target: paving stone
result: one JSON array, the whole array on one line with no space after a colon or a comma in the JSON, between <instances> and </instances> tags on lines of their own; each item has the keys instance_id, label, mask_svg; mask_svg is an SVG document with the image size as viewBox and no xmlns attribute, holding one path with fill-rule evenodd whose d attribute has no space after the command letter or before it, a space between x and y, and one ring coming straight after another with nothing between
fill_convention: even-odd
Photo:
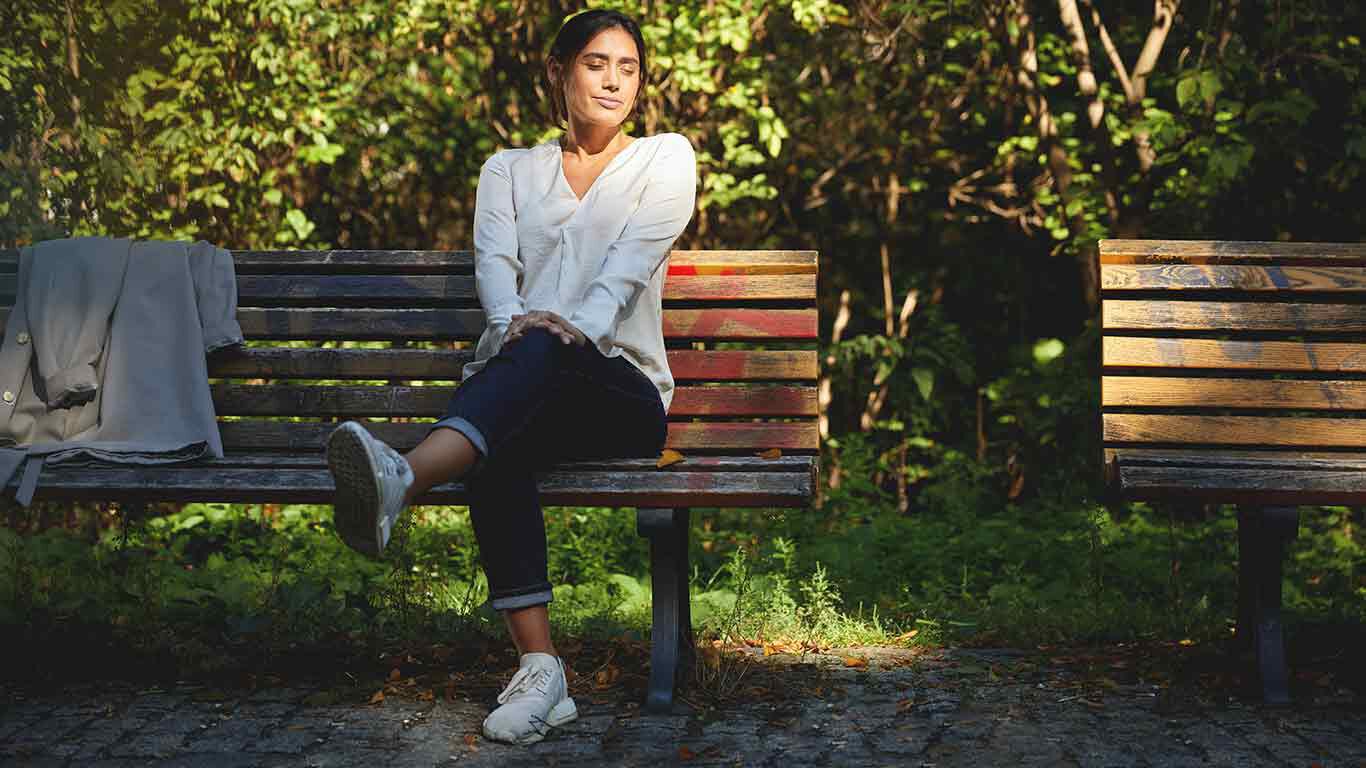
<instances>
[{"instance_id":1,"label":"paving stone","mask_svg":"<svg viewBox=\"0 0 1366 768\"><path fill-rule=\"evenodd\" d=\"M41 719L43 715L32 711L16 713L0 721L0 744L16 736L19 732L30 728Z\"/></svg>"},{"instance_id":2,"label":"paving stone","mask_svg":"<svg viewBox=\"0 0 1366 768\"><path fill-rule=\"evenodd\" d=\"M0 744L0 755L31 758L48 753L52 746L66 742L69 736L77 732L85 725L94 719L88 715L65 715L57 712L28 723L26 727L15 732L13 736Z\"/></svg>"},{"instance_id":3,"label":"paving stone","mask_svg":"<svg viewBox=\"0 0 1366 768\"><path fill-rule=\"evenodd\" d=\"M201 723L199 719L192 716L177 715L173 713L156 721L148 721L130 737L108 747L107 752L112 757L164 758L173 756L179 752L188 738L199 733Z\"/></svg>"},{"instance_id":4,"label":"paving stone","mask_svg":"<svg viewBox=\"0 0 1366 768\"><path fill-rule=\"evenodd\" d=\"M94 719L81 730L77 738L54 745L53 754L70 757L74 764L84 766L88 761L112 757L106 752L115 744L146 727L146 721L139 719L109 717Z\"/></svg>"},{"instance_id":5,"label":"paving stone","mask_svg":"<svg viewBox=\"0 0 1366 768\"><path fill-rule=\"evenodd\" d=\"M268 729L251 747L250 751L257 753L267 753L297 755L318 744L325 742L329 732L325 725L320 727L292 723Z\"/></svg>"},{"instance_id":6,"label":"paving stone","mask_svg":"<svg viewBox=\"0 0 1366 768\"><path fill-rule=\"evenodd\" d=\"M328 745L308 755L302 763L295 762L289 764L301 768L377 768L401 765L405 768L410 764L399 755L387 750L380 750L365 748L359 748L352 744Z\"/></svg>"},{"instance_id":7,"label":"paving stone","mask_svg":"<svg viewBox=\"0 0 1366 768\"><path fill-rule=\"evenodd\" d=\"M51 756L25 757L15 756L0 756L0 768L21 768L66 768L67 763L65 759Z\"/></svg>"},{"instance_id":8,"label":"paving stone","mask_svg":"<svg viewBox=\"0 0 1366 768\"><path fill-rule=\"evenodd\" d=\"M264 732L279 725L279 719L258 719L231 716L220 720L216 723L188 737L186 751L197 753L236 754L245 750L247 746L262 736Z\"/></svg>"},{"instance_id":9,"label":"paving stone","mask_svg":"<svg viewBox=\"0 0 1366 768\"><path fill-rule=\"evenodd\" d=\"M185 754L163 760L159 760L154 764L159 768L257 768L261 762L261 757L256 755L240 754Z\"/></svg>"},{"instance_id":10,"label":"paving stone","mask_svg":"<svg viewBox=\"0 0 1366 768\"><path fill-rule=\"evenodd\" d=\"M1162 705L1147 686L1129 685L1083 694L1070 668L1040 665L1018 675L999 665L1014 664L1015 654L945 651L902 667L885 667L875 658L868 669L844 669L838 657L807 657L803 681L786 700L733 704L718 711L694 711L681 702L670 716L645 716L634 703L581 701L580 720L556 730L541 744L523 747L489 743L479 736L486 702L420 702L394 697L375 707L359 701L321 706L306 705L307 691L286 686L249 692L213 691L227 699L205 701L191 685L164 690L85 686L15 703L0 713L0 765L176 765L238 768L496 766L731 766L882 765L980 768L993 765L1052 765L1106 768L1320 765L1361 768L1366 760L1366 726L1359 712L1343 707L1305 704L1286 710L1269 710L1239 702L1206 703L1168 698Z\"/></svg>"},{"instance_id":11,"label":"paving stone","mask_svg":"<svg viewBox=\"0 0 1366 768\"><path fill-rule=\"evenodd\" d=\"M281 718L299 709L296 704L285 702L273 702L259 703L250 702L241 704L233 709L234 717L243 717L273 719Z\"/></svg>"}]
</instances>

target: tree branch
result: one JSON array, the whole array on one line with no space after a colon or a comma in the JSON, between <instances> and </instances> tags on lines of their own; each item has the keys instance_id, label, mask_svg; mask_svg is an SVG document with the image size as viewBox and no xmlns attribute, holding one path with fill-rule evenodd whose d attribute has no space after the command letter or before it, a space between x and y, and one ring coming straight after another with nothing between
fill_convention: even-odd
<instances>
[{"instance_id":1,"label":"tree branch","mask_svg":"<svg viewBox=\"0 0 1366 768\"><path fill-rule=\"evenodd\" d=\"M1098 129L1102 124L1104 113L1104 105L1098 94L1098 84L1092 67L1086 33L1077 5L1077 0L1058 0L1060 14L1063 25L1071 41L1074 60L1077 68L1077 83L1081 95L1088 100L1087 115L1092 129Z\"/></svg>"},{"instance_id":2,"label":"tree branch","mask_svg":"<svg viewBox=\"0 0 1366 768\"><path fill-rule=\"evenodd\" d=\"M1115 71L1126 97L1126 101L1130 103L1136 103L1133 86L1126 67L1108 31L1101 18L1099 11L1090 0L1082 0L1091 11L1092 23L1096 26L1103 48L1112 67Z\"/></svg>"},{"instance_id":3,"label":"tree branch","mask_svg":"<svg viewBox=\"0 0 1366 768\"><path fill-rule=\"evenodd\" d=\"M1146 80L1154 69L1168 35L1173 25L1180 0L1154 0L1154 19L1146 40L1133 69L1133 82L1135 99L1130 99L1132 103L1140 102L1146 94Z\"/></svg>"}]
</instances>

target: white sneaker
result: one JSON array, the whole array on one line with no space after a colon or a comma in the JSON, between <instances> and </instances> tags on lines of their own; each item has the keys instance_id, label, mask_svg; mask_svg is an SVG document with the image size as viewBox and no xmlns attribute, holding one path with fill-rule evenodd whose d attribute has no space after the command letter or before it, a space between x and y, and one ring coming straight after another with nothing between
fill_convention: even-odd
<instances>
[{"instance_id":1,"label":"white sneaker","mask_svg":"<svg viewBox=\"0 0 1366 768\"><path fill-rule=\"evenodd\" d=\"M566 679L562 661L557 657L543 653L529 653L521 656L519 669L497 700L501 705L486 718L482 727L485 737L491 740L520 744L530 744L542 740L551 728L571 722L577 718L577 710L573 699L568 696Z\"/></svg>"},{"instance_id":2,"label":"white sneaker","mask_svg":"<svg viewBox=\"0 0 1366 768\"><path fill-rule=\"evenodd\" d=\"M368 431L356 422L345 422L333 431L327 441L327 461L335 482L334 523L341 539L355 550L372 557L380 555L389 541L393 527L404 507L404 495L414 480L412 471L406 460L397 451L370 435Z\"/></svg>"}]
</instances>

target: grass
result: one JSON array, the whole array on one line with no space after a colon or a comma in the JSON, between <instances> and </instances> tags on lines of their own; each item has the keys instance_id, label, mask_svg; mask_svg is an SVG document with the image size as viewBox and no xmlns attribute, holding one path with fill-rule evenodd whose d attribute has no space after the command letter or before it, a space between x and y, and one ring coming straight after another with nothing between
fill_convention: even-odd
<instances>
[{"instance_id":1,"label":"grass","mask_svg":"<svg viewBox=\"0 0 1366 768\"><path fill-rule=\"evenodd\" d=\"M1139 641L1209 643L1228 637L1234 612L1236 528L1229 510L1193 515L1138 505L1114 510L1041 496L982 514L976 494L933 488L916 514L904 515L857 498L832 497L820 511L696 510L692 554L695 627L705 647L746 646L805 653L844 646L967 643L1021 646ZM7 661L12 678L93 675L118 670L175 677L303 672L316 667L373 664L396 649L443 644L479 656L506 645L500 620L484 605L487 593L467 512L462 508L420 508L403 528L385 562L368 561L339 543L326 507L194 505L160 507L151 517L122 524L110 509L39 506L14 516L0 535L0 625L35 654ZM649 631L648 558L630 510L550 508L546 513L555 596L552 615L557 637L588 643L613 638L643 642ZM1366 563L1360 513L1343 507L1308 511L1287 563L1286 604L1292 624L1366 625Z\"/></svg>"}]
</instances>

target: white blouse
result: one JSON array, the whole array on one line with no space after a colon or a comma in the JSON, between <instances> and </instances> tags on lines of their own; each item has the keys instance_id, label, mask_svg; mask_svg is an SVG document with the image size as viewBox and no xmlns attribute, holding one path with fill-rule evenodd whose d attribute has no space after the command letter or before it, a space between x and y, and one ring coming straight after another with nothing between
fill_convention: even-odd
<instances>
[{"instance_id":1,"label":"white blouse","mask_svg":"<svg viewBox=\"0 0 1366 768\"><path fill-rule=\"evenodd\" d=\"M667 411L675 386L668 366L662 332L662 292L668 254L694 212L697 180L695 154L686 137L670 133L635 139L611 160L580 201L564 176L562 151L556 139L528 149L508 149L491 156L482 167L477 190L474 235L476 289L488 323L477 344L474 361L463 368L466 379L483 368L484 362L499 351L512 315L545 309L563 316L606 356L624 355L656 385Z\"/></svg>"}]
</instances>

